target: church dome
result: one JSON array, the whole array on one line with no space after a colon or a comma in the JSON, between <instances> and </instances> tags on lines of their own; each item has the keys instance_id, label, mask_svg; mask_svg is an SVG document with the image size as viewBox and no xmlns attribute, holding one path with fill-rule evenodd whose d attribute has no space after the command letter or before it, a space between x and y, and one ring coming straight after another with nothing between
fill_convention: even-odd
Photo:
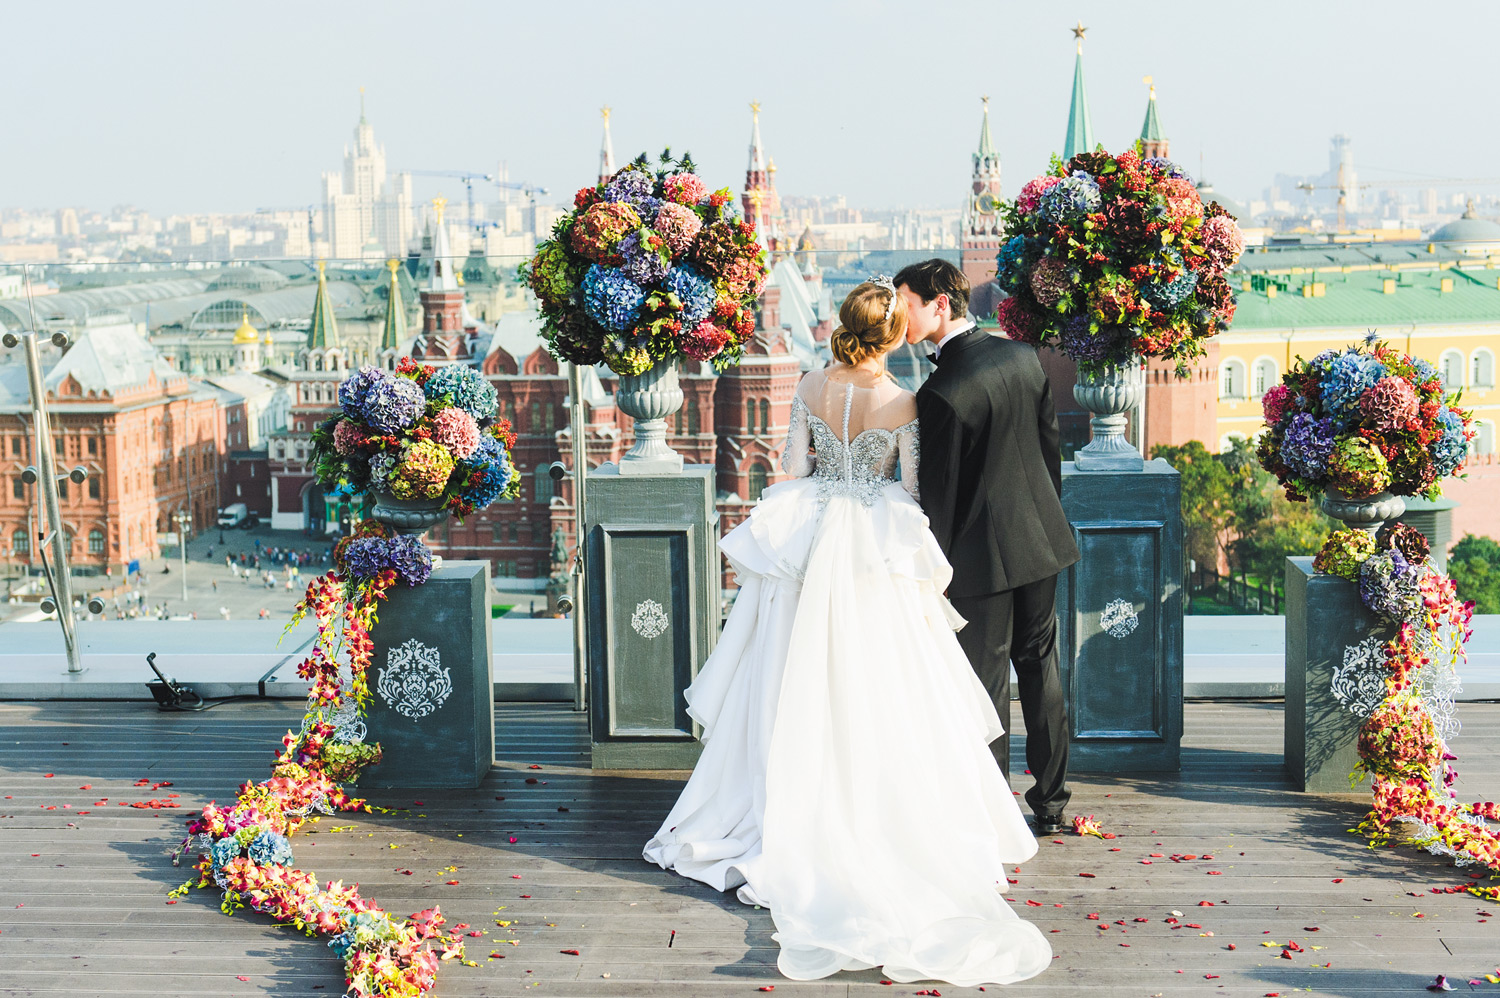
<instances>
[{"instance_id":1,"label":"church dome","mask_svg":"<svg viewBox=\"0 0 1500 998\"><path fill-rule=\"evenodd\" d=\"M235 345L249 344L257 342L259 338L258 332L248 319L248 312L243 312L242 317L242 323L235 331L233 341Z\"/></svg>"},{"instance_id":2,"label":"church dome","mask_svg":"<svg viewBox=\"0 0 1500 998\"><path fill-rule=\"evenodd\" d=\"M1211 201L1216 202L1243 224L1247 221L1247 210L1241 203L1216 192L1212 184L1206 180L1201 180L1196 187L1201 199L1205 204Z\"/></svg>"},{"instance_id":3,"label":"church dome","mask_svg":"<svg viewBox=\"0 0 1500 998\"><path fill-rule=\"evenodd\" d=\"M1463 216L1438 228L1429 238L1436 243L1460 243L1465 245L1452 247L1462 253L1485 253L1500 249L1500 224L1477 216L1473 201L1469 201Z\"/></svg>"}]
</instances>

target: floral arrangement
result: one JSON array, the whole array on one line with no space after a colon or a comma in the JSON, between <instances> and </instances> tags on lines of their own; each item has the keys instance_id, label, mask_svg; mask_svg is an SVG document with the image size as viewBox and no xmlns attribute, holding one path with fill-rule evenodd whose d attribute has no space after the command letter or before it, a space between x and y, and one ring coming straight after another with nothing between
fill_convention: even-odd
<instances>
[{"instance_id":1,"label":"floral arrangement","mask_svg":"<svg viewBox=\"0 0 1500 998\"><path fill-rule=\"evenodd\" d=\"M188 826L189 835L174 863L197 848L196 877L171 893L175 896L214 884L224 891L221 909L228 915L246 906L313 936L324 935L345 964L346 993L361 998L417 996L433 989L440 960L465 960L460 933L444 933L445 919L435 907L398 920L352 886L333 881L321 887L315 874L295 868L291 835L313 812L372 811L372 806L343 792L338 780L353 782L364 766L380 761L380 746L364 744L353 731L369 695L366 676L374 649L369 632L376 622L378 603L401 576L397 567L382 567L365 578L331 573L312 580L287 629L313 613L319 631L315 645L297 673L312 684L301 732L287 732L268 781L242 784L232 807L210 802ZM345 562L361 540L388 540L372 530L340 543Z\"/></svg>"},{"instance_id":2,"label":"floral arrangement","mask_svg":"<svg viewBox=\"0 0 1500 998\"><path fill-rule=\"evenodd\" d=\"M1261 399L1268 431L1260 439L1257 453L1264 468L1276 475L1290 498L1302 501L1332 488L1349 497L1363 498L1388 490L1397 495L1436 498L1441 494L1441 479L1462 472L1468 443L1474 434L1471 414L1457 407L1457 396L1445 395L1435 370L1428 362L1408 356L1371 337L1364 344L1323 352L1308 363L1301 360Z\"/></svg>"},{"instance_id":3,"label":"floral arrangement","mask_svg":"<svg viewBox=\"0 0 1500 998\"><path fill-rule=\"evenodd\" d=\"M590 365L605 362L619 375L640 375L659 362L685 358L712 363L718 371L735 365L755 324L753 305L769 274L754 225L740 218L728 188L710 193L688 157L674 161L667 151L654 172L644 154L600 184L577 191L575 210L562 217L519 274L538 297L549 349L556 359Z\"/></svg>"},{"instance_id":4,"label":"floral arrangement","mask_svg":"<svg viewBox=\"0 0 1500 998\"><path fill-rule=\"evenodd\" d=\"M1334 695L1363 718L1356 745L1360 761L1350 783L1367 773L1372 779L1373 806L1356 830L1370 838L1372 847L1391 841L1397 824L1410 826L1412 841L1434 853L1451 857L1460 865L1479 864L1500 876L1500 829L1488 823L1500 820L1500 810L1494 802L1461 802L1452 788L1457 776L1448 742L1458 729L1454 700L1459 688L1457 668L1466 658L1464 646L1469 637L1474 604L1460 600L1453 583L1430 562L1428 540L1409 525L1395 523L1384 526L1377 536L1358 530L1335 531L1320 553L1314 566L1357 582L1362 604L1393 627L1396 635L1369 656L1345 654L1344 668L1335 672ZM1490 901L1500 901L1500 888L1470 882L1465 889Z\"/></svg>"},{"instance_id":5,"label":"floral arrangement","mask_svg":"<svg viewBox=\"0 0 1500 998\"><path fill-rule=\"evenodd\" d=\"M497 393L477 370L461 364L434 368L403 357L394 373L366 365L339 385L340 414L321 423L312 434L314 472L320 484L351 494L374 490L402 500L438 500L459 519L502 498L518 496L520 477L509 456L516 439L507 419L496 419Z\"/></svg>"},{"instance_id":6,"label":"floral arrangement","mask_svg":"<svg viewBox=\"0 0 1500 998\"><path fill-rule=\"evenodd\" d=\"M1125 366L1152 357L1175 360L1180 375L1185 375L1190 361L1204 354L1204 341L1229 325L1237 303L1225 274L1243 251L1244 239L1233 216L1216 202L1203 203L1189 175L1171 161L1130 151L1115 156L1100 150L1076 155L1065 163L1055 157L1049 172L1026 183L1015 200L1001 207L1010 237L997 257L997 281L1010 294L1000 305L996 318L1011 338L1039 345L1056 345L1084 370Z\"/></svg>"}]
</instances>

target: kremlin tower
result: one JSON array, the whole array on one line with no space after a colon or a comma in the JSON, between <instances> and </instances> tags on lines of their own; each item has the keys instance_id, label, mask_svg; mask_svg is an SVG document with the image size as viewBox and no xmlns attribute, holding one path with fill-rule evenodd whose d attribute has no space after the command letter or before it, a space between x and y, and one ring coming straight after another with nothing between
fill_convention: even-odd
<instances>
[{"instance_id":1,"label":"kremlin tower","mask_svg":"<svg viewBox=\"0 0 1500 998\"><path fill-rule=\"evenodd\" d=\"M1071 96L1067 130L1062 156L1064 162L1080 152L1093 151L1095 144L1088 109L1082 62L1082 45L1086 28L1079 22L1072 30L1076 41L1076 53L1073 86Z\"/></svg>"},{"instance_id":2,"label":"kremlin tower","mask_svg":"<svg viewBox=\"0 0 1500 998\"><path fill-rule=\"evenodd\" d=\"M1004 239L1003 224L997 210L1001 195L1001 162L992 140L989 118L989 98L984 96L982 125L977 149L973 156L973 171L971 187L965 208L962 234L961 267L972 288L978 288L992 281L996 273L996 256Z\"/></svg>"}]
</instances>

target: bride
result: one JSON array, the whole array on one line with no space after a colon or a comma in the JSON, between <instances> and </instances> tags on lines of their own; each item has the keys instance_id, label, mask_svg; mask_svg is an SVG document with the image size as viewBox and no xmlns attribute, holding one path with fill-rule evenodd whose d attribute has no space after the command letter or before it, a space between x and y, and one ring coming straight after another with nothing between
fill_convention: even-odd
<instances>
[{"instance_id":1,"label":"bride","mask_svg":"<svg viewBox=\"0 0 1500 998\"><path fill-rule=\"evenodd\" d=\"M688 712L702 727L703 754L675 806L643 852L647 860L771 910L782 974L801 981L879 965L895 981L941 980L960 986L1016 982L1040 974L1051 962L1050 946L1038 928L1016 916L1004 896L1006 867L1035 855L1037 845L987 745L1003 731L997 713L954 636L962 622L942 595L952 573L915 499L919 436L914 398L884 373L884 355L904 340L906 305L889 281L876 278L857 287L842 304L831 346L837 363L804 376L794 398L782 469L796 478L768 487L752 515L720 541L741 586L718 645L687 692Z\"/></svg>"}]
</instances>

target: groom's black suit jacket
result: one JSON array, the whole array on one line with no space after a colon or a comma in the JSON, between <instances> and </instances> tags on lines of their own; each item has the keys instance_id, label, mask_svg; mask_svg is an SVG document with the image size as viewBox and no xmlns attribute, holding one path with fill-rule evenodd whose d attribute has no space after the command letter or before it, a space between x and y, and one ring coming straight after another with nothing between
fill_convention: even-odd
<instances>
[{"instance_id":1,"label":"groom's black suit jacket","mask_svg":"<svg viewBox=\"0 0 1500 998\"><path fill-rule=\"evenodd\" d=\"M917 469L921 504L939 543L954 569L949 596L968 597L1006 591L1053 576L1080 558L1060 501L1061 485L1059 431L1048 381L1033 346L991 335L976 328L954 338L942 349L938 368L917 393L921 451Z\"/></svg>"}]
</instances>

